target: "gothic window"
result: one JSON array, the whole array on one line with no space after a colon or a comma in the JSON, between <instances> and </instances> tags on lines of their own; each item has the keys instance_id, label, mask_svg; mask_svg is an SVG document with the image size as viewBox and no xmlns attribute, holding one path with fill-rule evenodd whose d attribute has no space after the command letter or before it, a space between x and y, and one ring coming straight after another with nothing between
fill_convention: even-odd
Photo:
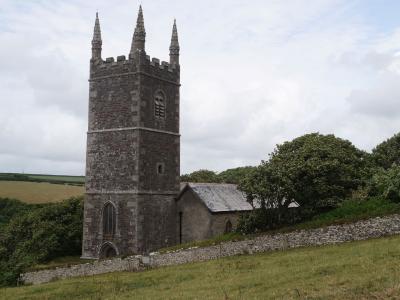
<instances>
[{"instance_id":1,"label":"gothic window","mask_svg":"<svg viewBox=\"0 0 400 300\"><path fill-rule=\"evenodd\" d=\"M104 206L103 213L103 234L106 235L112 235L115 233L116 217L115 207L110 203L108 203Z\"/></svg>"},{"instance_id":2,"label":"gothic window","mask_svg":"<svg viewBox=\"0 0 400 300\"><path fill-rule=\"evenodd\" d=\"M230 220L227 220L226 224L225 225L225 234L228 233L232 232L232 224Z\"/></svg>"},{"instance_id":3,"label":"gothic window","mask_svg":"<svg viewBox=\"0 0 400 300\"><path fill-rule=\"evenodd\" d=\"M165 98L162 92L160 91L158 91L155 95L154 101L155 103L154 107L155 111L155 116L158 118L164 119L165 117Z\"/></svg>"}]
</instances>

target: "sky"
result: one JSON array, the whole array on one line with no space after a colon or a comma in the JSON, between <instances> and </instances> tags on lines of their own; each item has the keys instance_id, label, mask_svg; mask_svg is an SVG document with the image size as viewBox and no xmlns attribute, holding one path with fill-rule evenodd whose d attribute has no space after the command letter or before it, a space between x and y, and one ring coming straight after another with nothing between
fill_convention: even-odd
<instances>
[{"instance_id":1,"label":"sky","mask_svg":"<svg viewBox=\"0 0 400 300\"><path fill-rule=\"evenodd\" d=\"M400 130L400 0L202 0L142 0L146 31L146 53L167 62L173 19L177 19L181 53L181 174L200 169L223 170L234 167L259 164L261 160L266 160L277 144L311 132L329 133L351 141L359 148L368 151ZM135 0L0 0L0 172L14 172L83 175L85 168L89 64L95 13L99 12L103 43L103 58L121 55L128 55L135 24L139 2Z\"/></svg>"}]
</instances>

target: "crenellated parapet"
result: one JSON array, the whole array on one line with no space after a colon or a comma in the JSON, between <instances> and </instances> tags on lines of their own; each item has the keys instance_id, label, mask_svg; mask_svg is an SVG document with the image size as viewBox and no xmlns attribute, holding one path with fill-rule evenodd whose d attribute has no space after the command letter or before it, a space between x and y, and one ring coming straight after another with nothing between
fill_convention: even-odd
<instances>
[{"instance_id":1,"label":"crenellated parapet","mask_svg":"<svg viewBox=\"0 0 400 300\"><path fill-rule=\"evenodd\" d=\"M116 75L114 76L132 75L137 73L141 73L145 75L153 76L179 84L180 70L180 66L175 64L171 65L169 62L164 61L160 61L160 59L153 57L152 59L148 54L141 59L134 58L128 59L123 55L115 57L109 57L103 60L92 62L91 69L90 80L92 80L100 77Z\"/></svg>"}]
</instances>

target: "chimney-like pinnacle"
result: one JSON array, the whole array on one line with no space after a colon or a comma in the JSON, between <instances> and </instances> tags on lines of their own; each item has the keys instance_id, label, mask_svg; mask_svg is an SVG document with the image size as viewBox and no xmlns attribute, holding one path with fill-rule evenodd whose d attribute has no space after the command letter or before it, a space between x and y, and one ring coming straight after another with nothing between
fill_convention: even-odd
<instances>
[{"instance_id":1,"label":"chimney-like pinnacle","mask_svg":"<svg viewBox=\"0 0 400 300\"><path fill-rule=\"evenodd\" d=\"M179 56L180 48L179 44L177 28L176 24L176 20L174 20L173 28L172 33L170 48L169 47L170 53L170 64L172 65L174 64L179 65Z\"/></svg>"},{"instance_id":2,"label":"chimney-like pinnacle","mask_svg":"<svg viewBox=\"0 0 400 300\"><path fill-rule=\"evenodd\" d=\"M145 40L146 34L145 30L142 6L140 4L137 20L136 26L133 37L132 42L130 54L132 57L137 50L144 51L145 49Z\"/></svg>"},{"instance_id":3,"label":"chimney-like pinnacle","mask_svg":"<svg viewBox=\"0 0 400 300\"><path fill-rule=\"evenodd\" d=\"M101 33L100 24L98 14L96 11L96 17L95 21L94 32L92 42L92 59L101 59L102 44Z\"/></svg>"}]
</instances>

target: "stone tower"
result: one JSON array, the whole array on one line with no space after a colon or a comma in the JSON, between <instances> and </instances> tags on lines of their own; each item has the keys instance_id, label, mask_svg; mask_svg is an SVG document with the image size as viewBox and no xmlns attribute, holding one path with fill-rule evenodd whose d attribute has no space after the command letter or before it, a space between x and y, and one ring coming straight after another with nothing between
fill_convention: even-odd
<instances>
[{"instance_id":1,"label":"stone tower","mask_svg":"<svg viewBox=\"0 0 400 300\"><path fill-rule=\"evenodd\" d=\"M112 58L102 59L102 42L99 18L96 13L96 18L92 43L92 57L90 61L89 98L89 121L87 139L86 178L86 195L84 209L83 242L82 258L95 258L138 253L147 253L158 248L175 244L177 233L177 221L175 209L175 196L179 193L180 175L179 93L180 83L179 48L176 25L174 21L170 49L170 62L160 62L157 58L150 59L145 50L145 41L146 35L142 9L140 6L129 57L118 56L116 60Z\"/></svg>"}]
</instances>

